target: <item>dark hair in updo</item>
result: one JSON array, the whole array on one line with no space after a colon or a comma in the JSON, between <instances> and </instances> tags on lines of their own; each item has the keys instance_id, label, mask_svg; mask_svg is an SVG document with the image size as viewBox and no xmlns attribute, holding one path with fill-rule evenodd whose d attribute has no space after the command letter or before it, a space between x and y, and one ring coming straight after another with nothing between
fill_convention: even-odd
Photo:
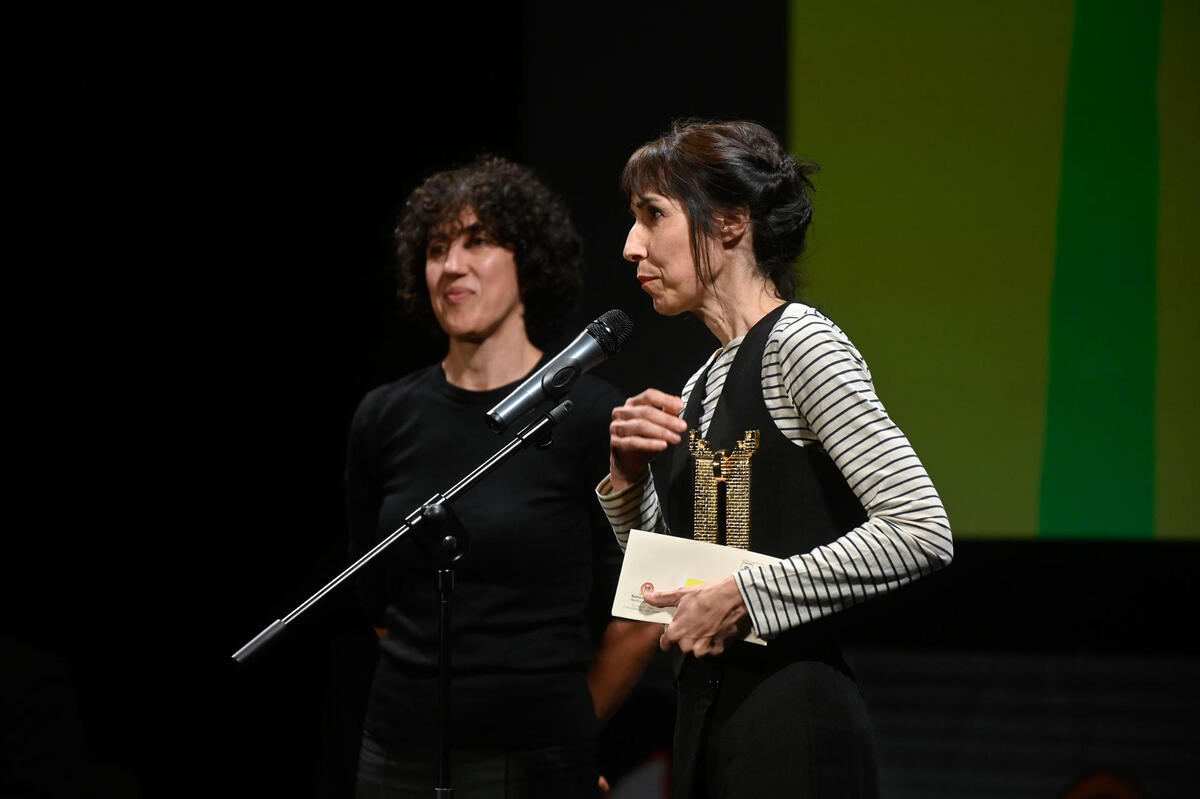
<instances>
[{"instance_id":1,"label":"dark hair in updo","mask_svg":"<svg viewBox=\"0 0 1200 799\"><path fill-rule=\"evenodd\" d=\"M525 315L526 332L533 344L540 347L553 343L573 314L583 286L583 241L573 224L566 203L527 167L496 156L482 155L468 165L437 172L412 191L401 210L394 232L397 256L394 267L400 310L426 320L436 330L425 275L426 251L431 234L442 228L454 233L463 210L471 209L486 232L502 246L513 252Z\"/></svg>"},{"instance_id":2,"label":"dark hair in updo","mask_svg":"<svg viewBox=\"0 0 1200 799\"><path fill-rule=\"evenodd\" d=\"M621 175L621 189L627 204L638 195L653 192L678 201L687 212L697 273L702 282L711 283L711 271L703 239L717 237L716 216L749 211L754 254L759 270L773 282L782 299L795 300L800 286L795 265L804 248L812 213L810 176L819 169L815 163L793 159L784 149L775 135L765 127L751 121L712 121L689 119L675 121L667 134L638 148L629 158Z\"/></svg>"}]
</instances>

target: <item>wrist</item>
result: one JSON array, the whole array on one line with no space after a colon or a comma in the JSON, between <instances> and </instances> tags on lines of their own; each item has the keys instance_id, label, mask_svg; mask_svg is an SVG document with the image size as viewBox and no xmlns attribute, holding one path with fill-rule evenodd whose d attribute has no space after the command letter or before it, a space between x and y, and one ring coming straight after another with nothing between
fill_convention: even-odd
<instances>
[{"instance_id":1,"label":"wrist","mask_svg":"<svg viewBox=\"0 0 1200 799\"><path fill-rule=\"evenodd\" d=\"M608 482L612 489L613 493L620 493L635 485L644 481L649 472L648 468L643 468L639 474L632 475L618 467L615 459L610 457L610 469Z\"/></svg>"},{"instance_id":2,"label":"wrist","mask_svg":"<svg viewBox=\"0 0 1200 799\"><path fill-rule=\"evenodd\" d=\"M727 605L729 616L736 620L741 620L749 615L747 606L734 576L731 575L722 579L717 586L723 601Z\"/></svg>"}]
</instances>

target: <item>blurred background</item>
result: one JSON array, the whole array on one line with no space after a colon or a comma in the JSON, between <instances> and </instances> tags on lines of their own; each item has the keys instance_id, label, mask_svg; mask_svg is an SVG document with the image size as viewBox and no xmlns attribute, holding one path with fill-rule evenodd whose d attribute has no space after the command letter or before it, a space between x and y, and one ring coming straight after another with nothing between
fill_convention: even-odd
<instances>
[{"instance_id":1,"label":"blurred background","mask_svg":"<svg viewBox=\"0 0 1200 799\"><path fill-rule=\"evenodd\" d=\"M680 117L751 118L777 131L796 154L819 163L804 296L846 330L869 362L879 394L924 461L948 508L958 553L950 569L846 614L846 641L879 733L884 797L1179 797L1196 795L1200 693L1193 582L1200 569L1200 527L1195 520L1197 411L1200 6L1192 0L687 2L573 4L529 1L462 7L412 5L383 12L212 9L14 14L9 29L10 343L10 510L4 568L4 768L51 775L40 792L8 786L6 796L53 796L73 783L100 797L349 797L373 642L348 590L333 590L254 661L234 669L231 654L346 568L341 459L351 412L366 390L440 357L440 344L394 314L387 274L394 211L423 176L489 151L529 164L568 200L587 245L588 289L570 338L606 309L624 309L636 326L622 352L594 370L630 395L649 385L673 391L718 344L695 318L656 318L620 254L630 219L616 186L626 156ZM618 799L663 796L672 690L659 662L604 734L604 762Z\"/></svg>"}]
</instances>

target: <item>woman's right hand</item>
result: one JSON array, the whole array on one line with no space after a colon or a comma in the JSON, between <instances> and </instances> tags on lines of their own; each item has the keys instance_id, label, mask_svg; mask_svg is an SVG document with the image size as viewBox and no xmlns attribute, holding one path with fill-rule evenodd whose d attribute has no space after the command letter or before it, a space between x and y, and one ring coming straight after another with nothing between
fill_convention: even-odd
<instances>
[{"instance_id":1,"label":"woman's right hand","mask_svg":"<svg viewBox=\"0 0 1200 799\"><path fill-rule=\"evenodd\" d=\"M650 388L626 400L624 404L613 409L610 427L610 483L613 491L621 491L640 480L648 470L650 461L669 446L679 442L688 425L678 416L684 406L680 397Z\"/></svg>"}]
</instances>

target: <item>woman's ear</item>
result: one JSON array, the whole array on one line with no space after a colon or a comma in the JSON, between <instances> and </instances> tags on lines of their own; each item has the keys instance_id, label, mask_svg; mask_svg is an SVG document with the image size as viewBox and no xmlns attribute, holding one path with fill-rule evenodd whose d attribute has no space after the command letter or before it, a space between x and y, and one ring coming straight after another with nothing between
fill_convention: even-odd
<instances>
[{"instance_id":1,"label":"woman's ear","mask_svg":"<svg viewBox=\"0 0 1200 799\"><path fill-rule=\"evenodd\" d=\"M722 244L728 247L736 245L746 233L749 225L749 212L747 208L732 212L720 212L715 218L717 232Z\"/></svg>"}]
</instances>

